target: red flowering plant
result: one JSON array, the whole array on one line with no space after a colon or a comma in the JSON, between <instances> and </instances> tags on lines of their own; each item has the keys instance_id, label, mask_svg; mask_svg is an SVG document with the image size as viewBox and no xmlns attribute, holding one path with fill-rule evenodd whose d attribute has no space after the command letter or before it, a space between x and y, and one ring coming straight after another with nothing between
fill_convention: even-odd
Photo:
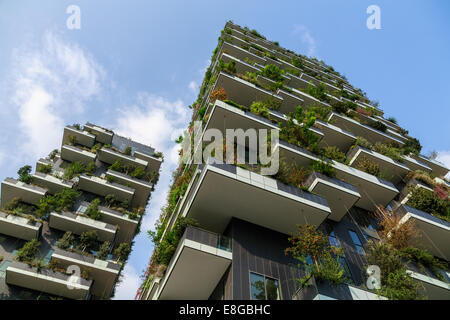
<instances>
[{"instance_id":1,"label":"red flowering plant","mask_svg":"<svg viewBox=\"0 0 450 320\"><path fill-rule=\"evenodd\" d=\"M219 100L223 101L227 100L227 94L224 88L219 88L212 91L212 93L210 95L210 102L213 103L218 99Z\"/></svg>"},{"instance_id":2,"label":"red flowering plant","mask_svg":"<svg viewBox=\"0 0 450 320\"><path fill-rule=\"evenodd\" d=\"M448 199L448 193L446 189L440 186L437 186L434 188L434 192L435 194L439 199L446 200Z\"/></svg>"},{"instance_id":3,"label":"red flowering plant","mask_svg":"<svg viewBox=\"0 0 450 320\"><path fill-rule=\"evenodd\" d=\"M343 253L342 248L338 248L330 245L327 236L315 227L307 224L303 226L299 225L298 230L293 236L288 239L291 245L291 246L284 250L286 255L291 255L296 259L301 261L304 267L307 263L307 258L310 257L314 264L307 266L307 274L304 278L298 279L300 282L300 288L306 285L308 280L313 276L318 280L327 280L335 284L343 283L344 270L340 264L340 257Z\"/></svg>"}]
</instances>

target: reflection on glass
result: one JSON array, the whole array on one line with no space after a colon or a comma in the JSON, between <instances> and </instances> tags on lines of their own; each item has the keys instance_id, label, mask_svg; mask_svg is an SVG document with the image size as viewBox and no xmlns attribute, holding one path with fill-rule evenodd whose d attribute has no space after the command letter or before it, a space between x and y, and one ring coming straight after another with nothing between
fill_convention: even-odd
<instances>
[{"instance_id":1,"label":"reflection on glass","mask_svg":"<svg viewBox=\"0 0 450 320\"><path fill-rule=\"evenodd\" d=\"M266 278L266 286L267 296L267 300L280 300L279 287L278 281L274 279L268 278Z\"/></svg>"},{"instance_id":2,"label":"reflection on glass","mask_svg":"<svg viewBox=\"0 0 450 320\"><path fill-rule=\"evenodd\" d=\"M257 300L265 300L265 298L264 277L260 275L254 273L250 273L251 291L251 295L252 299Z\"/></svg>"}]
</instances>

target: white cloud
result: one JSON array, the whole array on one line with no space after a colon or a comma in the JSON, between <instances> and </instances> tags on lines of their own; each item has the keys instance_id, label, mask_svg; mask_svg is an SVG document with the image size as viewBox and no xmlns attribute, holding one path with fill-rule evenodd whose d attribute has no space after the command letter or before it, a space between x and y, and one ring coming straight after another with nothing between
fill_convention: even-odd
<instances>
[{"instance_id":1,"label":"white cloud","mask_svg":"<svg viewBox=\"0 0 450 320\"><path fill-rule=\"evenodd\" d=\"M101 90L101 82L104 76L104 72L102 68L90 55L77 45L66 42L59 36L47 30L40 44L33 47L29 45L15 50L11 76L12 84L12 103L17 107L9 111L17 113L20 137L23 141L21 151L32 157L38 157L46 154L51 150L59 146L65 118L72 122L75 116L84 113L84 103L91 98L99 94Z\"/></svg>"},{"instance_id":2,"label":"white cloud","mask_svg":"<svg viewBox=\"0 0 450 320\"><path fill-rule=\"evenodd\" d=\"M127 263L124 268L122 272L122 281L116 286L114 300L127 300L134 299L136 293L141 281L139 275L136 271L134 267L129 263Z\"/></svg>"},{"instance_id":3,"label":"white cloud","mask_svg":"<svg viewBox=\"0 0 450 320\"><path fill-rule=\"evenodd\" d=\"M297 35L300 35L300 39L303 44L306 45L307 53L308 56L314 56L316 53L316 41L314 37L311 34L308 28L307 28L303 25L295 25L294 28L293 33Z\"/></svg>"},{"instance_id":4,"label":"white cloud","mask_svg":"<svg viewBox=\"0 0 450 320\"><path fill-rule=\"evenodd\" d=\"M199 90L199 86L196 81L191 81L188 86L189 90L194 93L195 93Z\"/></svg>"},{"instance_id":5,"label":"white cloud","mask_svg":"<svg viewBox=\"0 0 450 320\"><path fill-rule=\"evenodd\" d=\"M437 155L436 160L441 162L446 165L447 168L450 168L450 150L448 151L439 151L438 153L438 157ZM446 176L446 178L450 179L450 174L449 172Z\"/></svg>"}]
</instances>

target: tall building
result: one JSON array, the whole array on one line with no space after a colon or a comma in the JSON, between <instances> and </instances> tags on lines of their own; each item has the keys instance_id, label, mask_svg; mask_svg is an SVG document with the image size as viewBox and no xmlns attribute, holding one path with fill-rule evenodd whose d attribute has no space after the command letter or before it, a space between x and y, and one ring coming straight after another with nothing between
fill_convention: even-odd
<instances>
[{"instance_id":1,"label":"tall building","mask_svg":"<svg viewBox=\"0 0 450 320\"><path fill-rule=\"evenodd\" d=\"M1 184L0 239L0 299L109 299L114 293L114 289L131 249L134 236L139 232L139 227L152 191L159 178L159 169L164 157L152 148L116 134L112 131L87 122L83 127L77 124L65 127L60 150L53 150L48 157L37 160L34 174L31 166L24 166L18 172L19 178L6 178Z\"/></svg>"},{"instance_id":2,"label":"tall building","mask_svg":"<svg viewBox=\"0 0 450 320\"><path fill-rule=\"evenodd\" d=\"M226 129L267 129L279 132L279 142L270 145L271 150L279 154L280 168L277 174L270 176L260 174L261 165L239 164L219 164L210 160L198 165L192 160L181 164L175 173L167 204L153 234L155 248L136 298L143 299L386 299L368 288L366 272L367 242L380 243L380 218L373 213L379 208L389 217L400 218L399 227L412 222L422 236L417 244L418 252L432 254L428 263L412 252L409 259L403 259L409 279L420 285L420 294L431 299L450 299L448 264L450 256L450 219L448 195L450 184L444 177L449 171L442 163L420 154L421 144L392 118L385 118L381 109L331 67L316 59L297 54L268 40L256 31L227 22L214 52L197 100L192 106L193 114L189 132L194 131L194 120L202 121L204 135L209 128L219 130L225 137ZM299 286L298 279L302 279L311 263L311 256L302 264L284 251L290 246L289 237L300 229L296 225L308 225L321 231L332 246L341 250L338 261L346 280L336 285L314 276L308 279L309 286Z\"/></svg>"}]
</instances>

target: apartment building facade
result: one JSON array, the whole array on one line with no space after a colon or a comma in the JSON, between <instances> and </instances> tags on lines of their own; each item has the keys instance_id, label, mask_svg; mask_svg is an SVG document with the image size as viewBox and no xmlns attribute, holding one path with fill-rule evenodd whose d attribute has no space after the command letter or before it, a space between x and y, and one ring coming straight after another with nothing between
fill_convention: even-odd
<instances>
[{"instance_id":1,"label":"apartment building facade","mask_svg":"<svg viewBox=\"0 0 450 320\"><path fill-rule=\"evenodd\" d=\"M216 129L224 134L227 129L263 129L279 131L280 140L270 147L279 154L281 168L288 168L286 173L269 176L261 175L257 166L216 163L212 158L200 165L190 161L178 167L166 207L161 216L154 235L155 249L136 299L150 300L197 299L291 300L334 299L354 300L386 299L367 287L365 248L367 241L380 241L379 220L373 213L380 207L391 215L401 216L403 222L412 221L421 234L419 248L428 252L445 265L450 260L450 232L448 197L450 183L443 177L450 171L442 163L420 154L421 144L393 119L385 118L383 111L366 98L364 92L354 87L334 69L315 59L296 54L265 38L256 31L227 22L214 52L197 100L192 107L194 120L203 121L203 134L209 129ZM312 278L308 287L299 288L298 281L306 272L295 258L285 254L289 236L297 230L297 225L313 225L328 237L330 244L344 250L340 262L348 280L337 286ZM449 269L430 270L414 261L408 261L408 275L421 285L423 295L430 299L450 299ZM427 192L426 197L443 200L444 212L431 211L416 200L419 192ZM301 184L292 183L291 172L307 173ZM325 162L330 169L324 170L319 164Z\"/></svg>"},{"instance_id":2,"label":"apartment building facade","mask_svg":"<svg viewBox=\"0 0 450 320\"><path fill-rule=\"evenodd\" d=\"M19 178L6 178L1 184L0 239L0 299L109 299L114 293L114 289L130 252L134 236L138 233L145 208L159 176L159 169L164 157L152 148L116 134L110 130L91 123L70 125L64 128L61 148L53 151L47 157L37 160L34 174L31 166L24 166L18 172Z\"/></svg>"}]
</instances>

